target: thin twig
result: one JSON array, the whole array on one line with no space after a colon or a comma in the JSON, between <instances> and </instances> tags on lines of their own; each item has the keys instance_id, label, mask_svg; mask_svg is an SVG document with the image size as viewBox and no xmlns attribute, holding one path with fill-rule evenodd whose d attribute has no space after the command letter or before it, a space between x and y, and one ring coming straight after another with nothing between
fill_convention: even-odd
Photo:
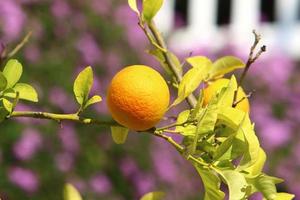
<instances>
[{"instance_id":1,"label":"thin twig","mask_svg":"<svg viewBox=\"0 0 300 200\"><path fill-rule=\"evenodd\" d=\"M7 54L5 58L10 58L14 56L28 41L32 34L32 31L29 31L25 36L21 42L11 51Z\"/></svg>"},{"instance_id":2,"label":"thin twig","mask_svg":"<svg viewBox=\"0 0 300 200\"><path fill-rule=\"evenodd\" d=\"M254 90L250 92L245 96L233 103L233 107L235 107L244 100L249 98L253 95L254 91Z\"/></svg>"},{"instance_id":3,"label":"thin twig","mask_svg":"<svg viewBox=\"0 0 300 200\"><path fill-rule=\"evenodd\" d=\"M261 39L261 35L259 35L254 29L253 31L254 37L254 41L252 46L251 47L247 62L246 63L244 70L239 80L238 79L237 89L234 94L233 105L231 106L235 107L237 104L237 94L239 87L241 87L246 76L252 64L260 57L262 53L266 52L266 47L265 45L261 46L258 52L254 55L254 52Z\"/></svg>"}]
</instances>

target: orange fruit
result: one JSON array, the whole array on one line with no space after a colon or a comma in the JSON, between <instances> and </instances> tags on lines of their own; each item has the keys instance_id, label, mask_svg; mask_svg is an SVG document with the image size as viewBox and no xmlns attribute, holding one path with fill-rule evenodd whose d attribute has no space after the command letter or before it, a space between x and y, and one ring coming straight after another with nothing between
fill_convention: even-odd
<instances>
[{"instance_id":1,"label":"orange fruit","mask_svg":"<svg viewBox=\"0 0 300 200\"><path fill-rule=\"evenodd\" d=\"M140 131L149 129L155 126L161 119L166 111L169 104L170 95L168 87L163 77L156 71L148 66L140 65L133 65L125 68L118 72L113 78L108 89L107 100L108 107L114 119L120 124L133 130Z\"/></svg>"},{"instance_id":2,"label":"orange fruit","mask_svg":"<svg viewBox=\"0 0 300 200\"><path fill-rule=\"evenodd\" d=\"M216 95L216 93L220 92L222 88L227 87L230 81L229 79L221 78L223 79L219 79L210 84L207 88L204 89L204 105L207 105L212 98ZM243 100L236 105L236 108L245 112L249 112L250 108L248 98L247 98ZM240 86L237 93L237 101L238 101L245 97L246 95L244 91Z\"/></svg>"}]
</instances>

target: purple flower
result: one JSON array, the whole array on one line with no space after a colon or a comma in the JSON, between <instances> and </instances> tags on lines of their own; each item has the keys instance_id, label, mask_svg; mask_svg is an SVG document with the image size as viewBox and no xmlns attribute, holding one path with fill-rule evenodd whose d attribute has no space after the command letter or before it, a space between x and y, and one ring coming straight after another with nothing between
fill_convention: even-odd
<instances>
[{"instance_id":1,"label":"purple flower","mask_svg":"<svg viewBox=\"0 0 300 200\"><path fill-rule=\"evenodd\" d=\"M10 0L1 0L0 3L0 21L3 21L3 25L4 39L5 40L9 42L18 38L22 32L23 26L25 21L25 17L26 17L22 10L22 9L19 4L14 1Z\"/></svg>"},{"instance_id":2,"label":"purple flower","mask_svg":"<svg viewBox=\"0 0 300 200\"><path fill-rule=\"evenodd\" d=\"M75 129L74 128L74 127L68 124L63 124L63 127L59 130L58 135L60 139L64 150L71 153L77 153L79 150L79 144Z\"/></svg>"},{"instance_id":3,"label":"purple flower","mask_svg":"<svg viewBox=\"0 0 300 200\"><path fill-rule=\"evenodd\" d=\"M41 52L40 51L36 45L31 45L29 46L25 49L24 54L26 58L29 62L34 63L38 61L40 57Z\"/></svg>"},{"instance_id":4,"label":"purple flower","mask_svg":"<svg viewBox=\"0 0 300 200\"><path fill-rule=\"evenodd\" d=\"M91 6L94 11L98 14L101 15L105 15L109 14L111 8L112 2L111 0L100 0L102 1L97 0L93 0Z\"/></svg>"},{"instance_id":5,"label":"purple flower","mask_svg":"<svg viewBox=\"0 0 300 200\"><path fill-rule=\"evenodd\" d=\"M57 87L52 87L54 88L50 89L48 99L49 97L49 101L54 105L58 107L64 111L68 113L69 112L73 112L76 107L72 98L62 89Z\"/></svg>"},{"instance_id":6,"label":"purple flower","mask_svg":"<svg viewBox=\"0 0 300 200\"><path fill-rule=\"evenodd\" d=\"M137 195L140 196L146 193L153 191L155 188L154 189L155 183L153 175L147 174L138 173L133 179L133 184L134 182L135 187L137 190Z\"/></svg>"},{"instance_id":7,"label":"purple flower","mask_svg":"<svg viewBox=\"0 0 300 200\"><path fill-rule=\"evenodd\" d=\"M90 179L89 184L92 190L97 193L101 194L105 194L111 191L112 187L111 183L108 177L104 175L96 175Z\"/></svg>"},{"instance_id":8,"label":"purple flower","mask_svg":"<svg viewBox=\"0 0 300 200\"><path fill-rule=\"evenodd\" d=\"M37 130L29 128L24 130L22 136L14 145L13 150L16 157L21 160L26 160L31 159L40 147L41 147L42 143L42 138Z\"/></svg>"},{"instance_id":9,"label":"purple flower","mask_svg":"<svg viewBox=\"0 0 300 200\"><path fill-rule=\"evenodd\" d=\"M8 175L11 182L25 191L31 193L36 192L39 186L39 183L37 175L31 171L30 170L19 167L14 167L10 169Z\"/></svg>"},{"instance_id":10,"label":"purple flower","mask_svg":"<svg viewBox=\"0 0 300 200\"><path fill-rule=\"evenodd\" d=\"M74 158L72 154L70 153L65 152L63 153L57 154L55 157L55 159L56 165L59 170L63 172L66 172L72 169L74 162Z\"/></svg>"},{"instance_id":11,"label":"purple flower","mask_svg":"<svg viewBox=\"0 0 300 200\"><path fill-rule=\"evenodd\" d=\"M70 15L71 14L71 10L69 4L66 2L62 0L56 0L52 3L51 10L52 14L57 18L62 19Z\"/></svg>"},{"instance_id":12,"label":"purple flower","mask_svg":"<svg viewBox=\"0 0 300 200\"><path fill-rule=\"evenodd\" d=\"M85 63L88 65L91 65L96 63L100 61L102 57L102 53L95 39L92 35L88 34L84 34L79 40L77 43L77 49L81 54Z\"/></svg>"}]
</instances>

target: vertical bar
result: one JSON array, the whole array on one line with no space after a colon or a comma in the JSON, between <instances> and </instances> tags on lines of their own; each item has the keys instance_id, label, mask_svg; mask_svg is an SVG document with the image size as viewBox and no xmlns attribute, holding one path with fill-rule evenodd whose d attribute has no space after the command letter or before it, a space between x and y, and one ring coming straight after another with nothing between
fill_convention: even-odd
<instances>
[{"instance_id":1,"label":"vertical bar","mask_svg":"<svg viewBox=\"0 0 300 200\"><path fill-rule=\"evenodd\" d=\"M172 29L174 25L175 13L175 0L166 0L163 5L161 9L157 15L155 19L158 19L154 21L157 25L160 31L161 31L166 34L168 34Z\"/></svg>"}]
</instances>

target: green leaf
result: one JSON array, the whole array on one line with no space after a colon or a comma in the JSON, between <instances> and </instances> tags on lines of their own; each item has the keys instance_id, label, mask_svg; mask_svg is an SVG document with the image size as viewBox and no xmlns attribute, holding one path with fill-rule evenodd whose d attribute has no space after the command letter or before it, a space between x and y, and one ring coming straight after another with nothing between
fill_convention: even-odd
<instances>
[{"instance_id":1,"label":"green leaf","mask_svg":"<svg viewBox=\"0 0 300 200\"><path fill-rule=\"evenodd\" d=\"M79 74L75 80L74 84L73 89L77 102L82 106L87 102L89 93L93 83L93 72L91 67L89 66L79 73Z\"/></svg>"},{"instance_id":2,"label":"green leaf","mask_svg":"<svg viewBox=\"0 0 300 200\"><path fill-rule=\"evenodd\" d=\"M128 3L131 9L139 15L140 13L138 9L136 0L128 0Z\"/></svg>"},{"instance_id":3,"label":"green leaf","mask_svg":"<svg viewBox=\"0 0 300 200\"><path fill-rule=\"evenodd\" d=\"M209 77L212 78L210 79L222 76L225 74L237 69L246 67L245 66L245 64L240 59L233 56L226 56L219 59L214 62L212 67L209 73Z\"/></svg>"},{"instance_id":4,"label":"green leaf","mask_svg":"<svg viewBox=\"0 0 300 200\"><path fill-rule=\"evenodd\" d=\"M129 131L128 128L117 126L111 126L111 129L113 141L117 144L121 144L125 143L126 139L127 139L128 131Z\"/></svg>"},{"instance_id":5,"label":"green leaf","mask_svg":"<svg viewBox=\"0 0 300 200\"><path fill-rule=\"evenodd\" d=\"M178 92L178 96L173 103L172 106L174 106L180 103L187 97L195 90L197 89L197 88L204 79L206 75L205 72L205 67L199 68L200 67L195 67L191 69L183 76L182 80L179 85Z\"/></svg>"},{"instance_id":6,"label":"green leaf","mask_svg":"<svg viewBox=\"0 0 300 200\"><path fill-rule=\"evenodd\" d=\"M275 184L281 183L284 180L274 177L268 176L264 174L259 174L261 175L254 177L256 178L248 179L248 182L256 189L253 191L258 191L262 193L265 199L270 200L275 200L277 195L277 192Z\"/></svg>"},{"instance_id":7,"label":"green leaf","mask_svg":"<svg viewBox=\"0 0 300 200\"><path fill-rule=\"evenodd\" d=\"M181 135L188 136L195 136L196 126L191 124L187 124L183 126L176 126L175 130L176 132L180 132ZM183 124L188 121L190 114L191 111L189 110L184 110L178 115L177 119L176 124Z\"/></svg>"},{"instance_id":8,"label":"green leaf","mask_svg":"<svg viewBox=\"0 0 300 200\"><path fill-rule=\"evenodd\" d=\"M82 198L80 194L74 186L68 183L67 183L64 188L64 193L63 191L64 196L64 200L82 200Z\"/></svg>"},{"instance_id":9,"label":"green leaf","mask_svg":"<svg viewBox=\"0 0 300 200\"><path fill-rule=\"evenodd\" d=\"M246 171L250 174L250 175L255 176L261 173L265 163L266 159L266 155L263 149L261 148L260 148L257 160L256 161L253 165L243 170Z\"/></svg>"},{"instance_id":10,"label":"green leaf","mask_svg":"<svg viewBox=\"0 0 300 200\"><path fill-rule=\"evenodd\" d=\"M223 200L225 196L225 195L220 189L221 182L218 176L212 171L208 169L205 169L199 166L195 166L197 170L197 171L201 177L205 190L205 195L204 200Z\"/></svg>"},{"instance_id":11,"label":"green leaf","mask_svg":"<svg viewBox=\"0 0 300 200\"><path fill-rule=\"evenodd\" d=\"M151 21L160 9L161 8L163 4L163 0L143 0L143 16L145 20L146 20L149 24Z\"/></svg>"},{"instance_id":12,"label":"green leaf","mask_svg":"<svg viewBox=\"0 0 300 200\"><path fill-rule=\"evenodd\" d=\"M181 76L183 72L182 71L182 67L179 59L176 55L169 51L167 53L171 61L175 67L176 70Z\"/></svg>"},{"instance_id":13,"label":"green leaf","mask_svg":"<svg viewBox=\"0 0 300 200\"><path fill-rule=\"evenodd\" d=\"M10 59L7 63L5 67L4 66L3 74L6 78L7 80L7 84L6 88L10 88L14 86L19 80L22 74L23 70L22 64L18 62L18 61L14 59Z\"/></svg>"},{"instance_id":14,"label":"green leaf","mask_svg":"<svg viewBox=\"0 0 300 200\"><path fill-rule=\"evenodd\" d=\"M14 92L12 93L11 91L4 94L5 97L16 98L16 94L18 91L19 95L19 99L27 100L30 101L34 102L38 102L38 95L36 91L31 85L24 83L17 83L13 88Z\"/></svg>"},{"instance_id":15,"label":"green leaf","mask_svg":"<svg viewBox=\"0 0 300 200\"><path fill-rule=\"evenodd\" d=\"M0 72L0 91L4 91L2 90L6 89L7 85L7 81L5 76L4 76L2 72Z\"/></svg>"},{"instance_id":16,"label":"green leaf","mask_svg":"<svg viewBox=\"0 0 300 200\"><path fill-rule=\"evenodd\" d=\"M160 63L162 67L166 72L168 75L172 75L172 71L170 69L168 64L167 64L162 52L162 51L157 48L152 50L147 51L150 55L154 56L155 59Z\"/></svg>"},{"instance_id":17,"label":"green leaf","mask_svg":"<svg viewBox=\"0 0 300 200\"><path fill-rule=\"evenodd\" d=\"M11 113L13 109L13 104L8 100L4 98L2 100L2 104L4 108L5 108L8 113Z\"/></svg>"},{"instance_id":18,"label":"green leaf","mask_svg":"<svg viewBox=\"0 0 300 200\"><path fill-rule=\"evenodd\" d=\"M196 132L192 149L193 154L194 153L196 149L198 141L202 136L210 133L213 132L217 120L218 112L217 113L218 108L217 103L217 99L213 99L204 110L203 108L199 115Z\"/></svg>"},{"instance_id":19,"label":"green leaf","mask_svg":"<svg viewBox=\"0 0 300 200\"><path fill-rule=\"evenodd\" d=\"M225 90L222 94L222 95L219 99L219 105L222 106L226 106L231 107L233 103L234 98L234 94L237 89L237 82L235 76L233 75L230 80Z\"/></svg>"},{"instance_id":20,"label":"green leaf","mask_svg":"<svg viewBox=\"0 0 300 200\"><path fill-rule=\"evenodd\" d=\"M239 110L231 107L221 107L219 110L218 114L218 118L222 124L223 124L233 129L233 130L237 130L241 126L240 130L238 131L241 131L244 137L244 141L246 142L246 151L240 163L239 167L241 170L247 168L251 166L257 161L259 154L260 149L260 145L257 136L255 135L254 128L252 125L248 115L242 111ZM242 126L241 122L243 122Z\"/></svg>"},{"instance_id":21,"label":"green leaf","mask_svg":"<svg viewBox=\"0 0 300 200\"><path fill-rule=\"evenodd\" d=\"M140 200L164 200L166 195L165 194L164 192L156 191L154 192L150 192L146 194L142 197L141 198Z\"/></svg>"},{"instance_id":22,"label":"green leaf","mask_svg":"<svg viewBox=\"0 0 300 200\"><path fill-rule=\"evenodd\" d=\"M195 57L190 57L185 60L193 67L203 68L204 67L206 71L205 74L208 74L212 67L212 63L210 59L204 56L193 56Z\"/></svg>"},{"instance_id":23,"label":"green leaf","mask_svg":"<svg viewBox=\"0 0 300 200\"><path fill-rule=\"evenodd\" d=\"M220 174L223 178L228 186L229 190L229 200L238 200L247 199L247 191L248 185L244 176L240 173L236 171L232 170L227 170L221 171L223 170L216 169L216 172Z\"/></svg>"},{"instance_id":24,"label":"green leaf","mask_svg":"<svg viewBox=\"0 0 300 200\"><path fill-rule=\"evenodd\" d=\"M198 98L197 103L194 109L191 111L190 118L192 120L196 119L200 112L203 105L204 99L204 94L203 90L200 90L200 93Z\"/></svg>"},{"instance_id":25,"label":"green leaf","mask_svg":"<svg viewBox=\"0 0 300 200\"><path fill-rule=\"evenodd\" d=\"M294 199L295 195L287 193L277 193L275 199L273 200L290 200ZM264 198L263 198L263 200L268 200Z\"/></svg>"},{"instance_id":26,"label":"green leaf","mask_svg":"<svg viewBox=\"0 0 300 200\"><path fill-rule=\"evenodd\" d=\"M91 105L102 101L102 100L101 96L97 95L95 95L92 97L85 103L84 108L84 109Z\"/></svg>"}]
</instances>

